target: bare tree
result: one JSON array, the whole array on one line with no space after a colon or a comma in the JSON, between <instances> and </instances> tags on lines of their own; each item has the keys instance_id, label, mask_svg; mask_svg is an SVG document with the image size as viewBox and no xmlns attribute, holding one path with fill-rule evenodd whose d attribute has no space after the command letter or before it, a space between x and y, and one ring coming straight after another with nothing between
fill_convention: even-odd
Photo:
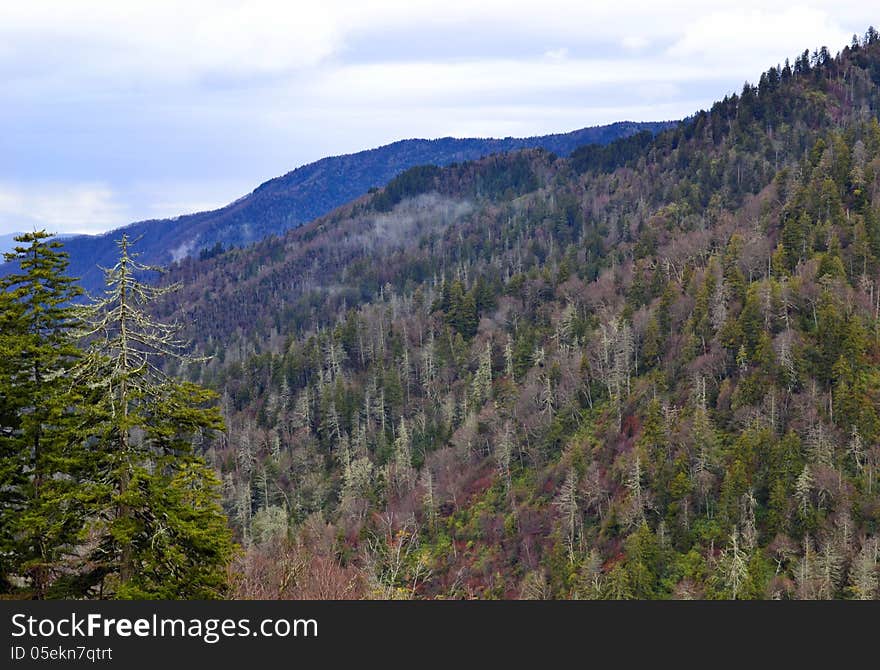
<instances>
[{"instance_id":1,"label":"bare tree","mask_svg":"<svg viewBox=\"0 0 880 670\"><path fill-rule=\"evenodd\" d=\"M580 522L580 512L578 502L578 478L575 470L572 466L568 471L559 493L554 502L562 521L565 534L565 541L569 556L569 560L573 565L576 555L576 544L578 537Z\"/></svg>"},{"instance_id":2,"label":"bare tree","mask_svg":"<svg viewBox=\"0 0 880 670\"><path fill-rule=\"evenodd\" d=\"M429 578L431 571L418 554L419 541L417 524L412 516L401 523L396 521L393 513L386 513L380 518L378 532L372 535L367 541L364 559L371 593L376 598L388 600L414 598L420 585Z\"/></svg>"},{"instance_id":3,"label":"bare tree","mask_svg":"<svg viewBox=\"0 0 880 670\"><path fill-rule=\"evenodd\" d=\"M878 562L880 562L880 543L874 538L867 538L863 542L860 550L854 559L851 571L849 584L851 593L856 599L869 600L878 598Z\"/></svg>"},{"instance_id":4,"label":"bare tree","mask_svg":"<svg viewBox=\"0 0 880 670\"><path fill-rule=\"evenodd\" d=\"M718 563L721 581L731 594L732 599L736 600L742 592L743 587L749 575L749 554L739 545L739 532L735 528L731 535L729 546L722 551Z\"/></svg>"}]
</instances>

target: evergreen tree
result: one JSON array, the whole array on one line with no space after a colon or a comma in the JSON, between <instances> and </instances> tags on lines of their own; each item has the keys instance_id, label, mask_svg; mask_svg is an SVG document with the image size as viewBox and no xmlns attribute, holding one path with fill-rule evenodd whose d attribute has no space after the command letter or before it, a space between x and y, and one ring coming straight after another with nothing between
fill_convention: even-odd
<instances>
[{"instance_id":1,"label":"evergreen tree","mask_svg":"<svg viewBox=\"0 0 880 670\"><path fill-rule=\"evenodd\" d=\"M20 350L21 344L19 305L13 300L11 293L4 291L0 293L0 593L11 589L10 576L14 573L15 561L14 543L15 539L13 528L20 507L23 469L19 467L20 453L15 436L19 422L16 399L11 396L14 369L8 364L13 354Z\"/></svg>"},{"instance_id":2,"label":"evergreen tree","mask_svg":"<svg viewBox=\"0 0 880 670\"><path fill-rule=\"evenodd\" d=\"M71 301L82 292L66 274L67 256L44 230L15 237L20 244L5 259L19 267L0 281L3 292L0 328L0 489L2 498L0 554L13 558L1 569L8 574L9 569L28 580L35 598L50 596L50 588L69 571L68 558L73 553L85 521L85 508L91 491L81 478L89 463L88 455L73 437L77 395L66 376L78 355L73 332L76 325Z\"/></svg>"},{"instance_id":3,"label":"evergreen tree","mask_svg":"<svg viewBox=\"0 0 880 670\"><path fill-rule=\"evenodd\" d=\"M184 352L185 343L177 338L177 327L154 320L148 311L152 303L176 287L158 288L144 284L136 277L152 269L139 263L131 252L129 239L125 236L119 241L120 255L118 263L106 272L106 293L83 310L90 346L76 372L78 382L88 389L86 440L99 455L98 478L108 484L96 513L95 533L98 539L90 554L93 566L86 581L119 598L209 598L223 595L225 569L234 548L218 500L218 481L194 448L206 433L223 429L214 394L191 383L176 381L162 370L162 361L193 361Z\"/></svg>"}]
</instances>

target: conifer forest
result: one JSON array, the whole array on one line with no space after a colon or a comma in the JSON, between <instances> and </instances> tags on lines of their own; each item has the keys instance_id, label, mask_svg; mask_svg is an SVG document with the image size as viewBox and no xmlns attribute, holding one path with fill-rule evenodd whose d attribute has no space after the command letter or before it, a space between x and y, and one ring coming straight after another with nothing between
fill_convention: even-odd
<instances>
[{"instance_id":1,"label":"conifer forest","mask_svg":"<svg viewBox=\"0 0 880 670\"><path fill-rule=\"evenodd\" d=\"M639 131L562 155L531 147L440 166L417 166L302 226L241 246L204 248L160 270L139 260L140 239L121 233L101 290L86 292L69 271L64 241L40 230L18 236L0 280L0 597L48 599L880 599L880 35L872 28L836 54L817 48L756 75L756 82L675 124Z\"/></svg>"}]
</instances>

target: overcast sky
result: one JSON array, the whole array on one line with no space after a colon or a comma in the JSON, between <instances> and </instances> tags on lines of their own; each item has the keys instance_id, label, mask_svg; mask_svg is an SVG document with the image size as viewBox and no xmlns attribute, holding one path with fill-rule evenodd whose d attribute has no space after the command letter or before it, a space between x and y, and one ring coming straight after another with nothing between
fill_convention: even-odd
<instances>
[{"instance_id":1,"label":"overcast sky","mask_svg":"<svg viewBox=\"0 0 880 670\"><path fill-rule=\"evenodd\" d=\"M141 219L170 216L220 206L252 190L261 182L324 156L352 152L411 137L537 135L623 120L679 119L756 80L762 70L808 48L827 45L833 54L879 19L868 2L735 3L683 2L458 0L296 1L31 1L0 4L0 234L44 226L55 232L98 232Z\"/></svg>"}]
</instances>

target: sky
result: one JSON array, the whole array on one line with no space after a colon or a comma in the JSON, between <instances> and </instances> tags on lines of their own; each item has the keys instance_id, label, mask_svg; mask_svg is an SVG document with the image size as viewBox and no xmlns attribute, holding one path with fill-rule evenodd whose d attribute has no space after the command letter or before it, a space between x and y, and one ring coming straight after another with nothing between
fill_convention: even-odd
<instances>
[{"instance_id":1,"label":"sky","mask_svg":"<svg viewBox=\"0 0 880 670\"><path fill-rule=\"evenodd\" d=\"M834 53L879 20L870 2L797 2L786 4L741 0L737 3L558 0L442 0L205 1L32 0L0 3L0 234L44 227L56 233L97 233L138 220L167 217L221 206L253 190L259 183L325 156L354 152L410 137L531 136L626 120L646 121L683 118L757 79L766 68L825 44Z\"/></svg>"}]
</instances>

